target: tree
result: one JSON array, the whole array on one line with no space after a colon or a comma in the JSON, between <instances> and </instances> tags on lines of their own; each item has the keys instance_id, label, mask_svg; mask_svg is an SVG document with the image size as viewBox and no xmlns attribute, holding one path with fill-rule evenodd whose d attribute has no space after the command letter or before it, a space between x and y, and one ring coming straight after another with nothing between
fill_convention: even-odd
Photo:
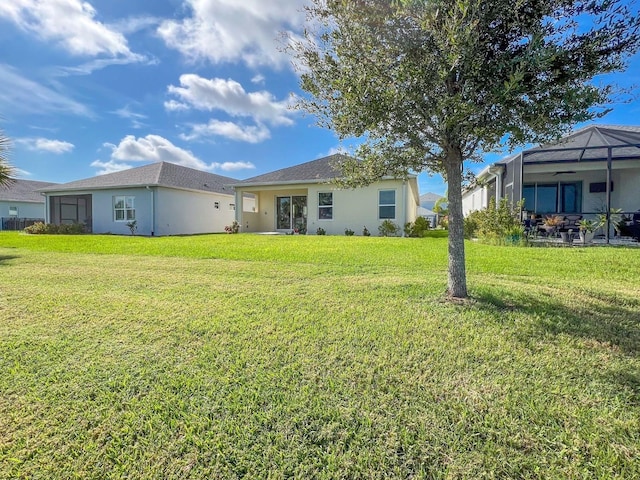
<instances>
[{"instance_id":1,"label":"tree","mask_svg":"<svg viewBox=\"0 0 640 480\"><path fill-rule=\"evenodd\" d=\"M595 75L622 70L629 55L639 50L638 16L628 12L622 1L610 0L314 0L308 11L309 27L303 39L292 40L291 52L301 69L301 88L309 94L301 100L300 106L319 117L319 124L334 129L340 138L356 137L364 140L355 154L356 161L347 161L342 167L348 184L354 186L368 184L385 175L407 175L409 171L442 173L448 185L449 233L449 294L454 297L467 297L462 206L462 189L464 161L479 161L483 152L499 150L505 137L510 148L529 142L546 142L565 134L575 123L589 120L605 114L604 106L613 99L616 93L611 85L597 85L592 82Z\"/></svg>"},{"instance_id":2,"label":"tree","mask_svg":"<svg viewBox=\"0 0 640 480\"><path fill-rule=\"evenodd\" d=\"M0 187L8 186L13 180L14 170L10 164L7 158L11 143L8 137L0 130Z\"/></svg>"}]
</instances>

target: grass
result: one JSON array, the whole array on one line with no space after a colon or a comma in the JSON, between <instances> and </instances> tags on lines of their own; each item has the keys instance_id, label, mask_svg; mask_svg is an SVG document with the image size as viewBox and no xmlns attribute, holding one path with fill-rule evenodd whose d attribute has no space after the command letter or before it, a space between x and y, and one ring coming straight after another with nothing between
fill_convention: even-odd
<instances>
[{"instance_id":1,"label":"grass","mask_svg":"<svg viewBox=\"0 0 640 480\"><path fill-rule=\"evenodd\" d=\"M0 246L0 478L639 478L640 466L640 249L606 248L570 249L498 247L467 243L470 302L455 304L445 300L447 252L445 238L407 239L347 237L225 235L165 238L102 236L28 236L2 232Z\"/></svg>"}]
</instances>

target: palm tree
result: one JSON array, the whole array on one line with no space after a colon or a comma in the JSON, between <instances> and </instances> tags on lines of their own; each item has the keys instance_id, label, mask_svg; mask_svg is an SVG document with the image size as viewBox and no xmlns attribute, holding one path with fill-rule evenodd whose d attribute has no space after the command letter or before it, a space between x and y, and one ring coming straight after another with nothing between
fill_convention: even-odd
<instances>
[{"instance_id":1,"label":"palm tree","mask_svg":"<svg viewBox=\"0 0 640 480\"><path fill-rule=\"evenodd\" d=\"M15 169L11 165L8 160L8 155L11 145L10 139L6 136L2 130L0 130L0 187L8 186L9 184L13 182L13 177L15 173Z\"/></svg>"}]
</instances>

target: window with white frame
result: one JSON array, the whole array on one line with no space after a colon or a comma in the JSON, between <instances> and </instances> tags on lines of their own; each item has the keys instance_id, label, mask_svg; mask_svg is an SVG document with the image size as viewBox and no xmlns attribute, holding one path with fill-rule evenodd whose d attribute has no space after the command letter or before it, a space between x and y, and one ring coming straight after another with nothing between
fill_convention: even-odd
<instances>
[{"instance_id":1,"label":"window with white frame","mask_svg":"<svg viewBox=\"0 0 640 480\"><path fill-rule=\"evenodd\" d=\"M396 190L379 190L379 219L395 219L396 215Z\"/></svg>"},{"instance_id":2,"label":"window with white frame","mask_svg":"<svg viewBox=\"0 0 640 480\"><path fill-rule=\"evenodd\" d=\"M9 216L18 216L18 207L16 206L9 206Z\"/></svg>"},{"instance_id":3,"label":"window with white frame","mask_svg":"<svg viewBox=\"0 0 640 480\"><path fill-rule=\"evenodd\" d=\"M118 222L119 221L130 221L135 220L135 196L114 196L114 220Z\"/></svg>"},{"instance_id":4,"label":"window with white frame","mask_svg":"<svg viewBox=\"0 0 640 480\"><path fill-rule=\"evenodd\" d=\"M333 220L333 192L318 192L318 220Z\"/></svg>"}]
</instances>

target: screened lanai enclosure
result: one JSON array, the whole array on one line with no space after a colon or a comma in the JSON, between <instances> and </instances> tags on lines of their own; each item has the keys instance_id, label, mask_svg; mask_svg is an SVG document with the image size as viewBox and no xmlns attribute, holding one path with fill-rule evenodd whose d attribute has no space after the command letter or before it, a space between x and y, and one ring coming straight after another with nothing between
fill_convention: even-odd
<instances>
[{"instance_id":1,"label":"screened lanai enclosure","mask_svg":"<svg viewBox=\"0 0 640 480\"><path fill-rule=\"evenodd\" d=\"M484 180L483 185L465 193L464 200L466 213L475 209L484 208L492 196L498 200L504 196L515 203L523 198L523 219L532 218L542 219L548 216L559 216L566 220L591 219L606 215L606 225L601 232L607 239L616 233L611 221L613 213L617 224L619 220L634 227L635 219L640 220L640 126L621 126L593 125L581 129L552 144L535 147L496 163L483 171Z\"/></svg>"}]
</instances>

